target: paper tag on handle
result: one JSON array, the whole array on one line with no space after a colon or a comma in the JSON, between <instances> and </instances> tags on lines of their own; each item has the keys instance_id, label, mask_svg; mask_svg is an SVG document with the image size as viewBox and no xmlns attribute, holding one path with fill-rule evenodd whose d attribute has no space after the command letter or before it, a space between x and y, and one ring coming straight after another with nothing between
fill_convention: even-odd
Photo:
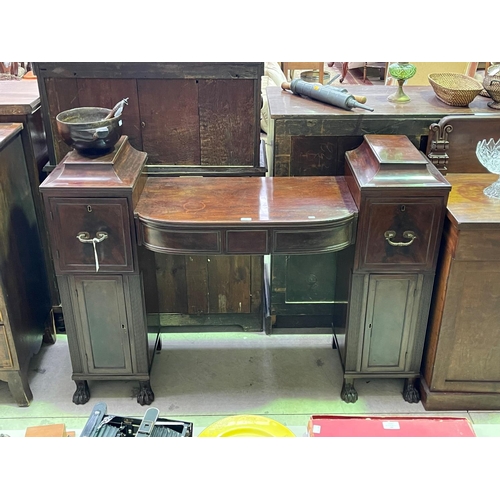
<instances>
[{"instance_id":1,"label":"paper tag on handle","mask_svg":"<svg viewBox=\"0 0 500 500\"><path fill-rule=\"evenodd\" d=\"M99 264L97 252L96 245L97 241L98 242L97 238L94 238L92 241L94 249L95 262L96 266L96 274L99 270Z\"/></svg>"}]
</instances>

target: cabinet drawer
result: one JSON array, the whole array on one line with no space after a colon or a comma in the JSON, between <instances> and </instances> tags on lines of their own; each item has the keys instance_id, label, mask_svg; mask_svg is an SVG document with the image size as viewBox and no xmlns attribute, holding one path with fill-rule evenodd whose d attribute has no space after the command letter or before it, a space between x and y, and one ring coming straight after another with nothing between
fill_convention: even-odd
<instances>
[{"instance_id":1,"label":"cabinet drawer","mask_svg":"<svg viewBox=\"0 0 500 500\"><path fill-rule=\"evenodd\" d=\"M5 368L13 368L13 363L12 358L7 339L6 331L4 326L0 325L0 369Z\"/></svg>"},{"instance_id":2,"label":"cabinet drawer","mask_svg":"<svg viewBox=\"0 0 500 500\"><path fill-rule=\"evenodd\" d=\"M51 198L50 203L50 216L52 224L52 235L56 268L58 272L96 272L96 253L100 272L121 272L133 270L133 258L129 209L127 199L123 198L112 199L78 198ZM91 240L96 237L102 237L103 232L108 236L100 242L95 244L95 252L93 243L80 241L76 236L83 232L82 239Z\"/></svg>"},{"instance_id":3,"label":"cabinet drawer","mask_svg":"<svg viewBox=\"0 0 500 500\"><path fill-rule=\"evenodd\" d=\"M360 269L382 269L396 265L403 270L432 270L435 266L439 238L442 228L445 208L442 197L434 198L412 198L408 199L400 198L392 200L367 200L365 208L368 215L367 222L358 232L358 261Z\"/></svg>"}]
</instances>

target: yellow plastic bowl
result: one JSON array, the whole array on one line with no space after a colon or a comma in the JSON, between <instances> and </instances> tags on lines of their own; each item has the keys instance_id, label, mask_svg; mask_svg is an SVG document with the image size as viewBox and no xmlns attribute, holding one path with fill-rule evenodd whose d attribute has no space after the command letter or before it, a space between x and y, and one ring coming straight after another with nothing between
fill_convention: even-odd
<instances>
[{"instance_id":1,"label":"yellow plastic bowl","mask_svg":"<svg viewBox=\"0 0 500 500\"><path fill-rule=\"evenodd\" d=\"M223 418L207 427L200 433L198 437L295 437L292 431L277 421L262 416L248 415L238 415Z\"/></svg>"}]
</instances>

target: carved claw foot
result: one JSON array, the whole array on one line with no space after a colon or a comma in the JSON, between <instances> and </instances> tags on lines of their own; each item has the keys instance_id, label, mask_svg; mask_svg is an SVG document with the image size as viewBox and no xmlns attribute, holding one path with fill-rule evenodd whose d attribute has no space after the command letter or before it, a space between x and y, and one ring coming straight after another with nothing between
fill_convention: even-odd
<instances>
[{"instance_id":1,"label":"carved claw foot","mask_svg":"<svg viewBox=\"0 0 500 500\"><path fill-rule=\"evenodd\" d=\"M87 403L90 398L90 392L87 381L75 381L77 388L73 396L73 403L78 405Z\"/></svg>"},{"instance_id":2,"label":"carved claw foot","mask_svg":"<svg viewBox=\"0 0 500 500\"><path fill-rule=\"evenodd\" d=\"M341 397L344 402L349 403L354 403L356 402L358 398L358 394L355 388L354 387L354 383L349 383L344 381L344 382L341 393Z\"/></svg>"},{"instance_id":3,"label":"carved claw foot","mask_svg":"<svg viewBox=\"0 0 500 500\"><path fill-rule=\"evenodd\" d=\"M420 400L420 396L419 392L415 387L413 384L410 383L406 384L403 393L403 399L409 403L418 403Z\"/></svg>"},{"instance_id":4,"label":"carved claw foot","mask_svg":"<svg viewBox=\"0 0 500 500\"><path fill-rule=\"evenodd\" d=\"M151 388L149 380L144 382L140 382L140 388L139 392L137 396L137 402L142 406L146 405L150 405L154 400L154 394Z\"/></svg>"}]
</instances>

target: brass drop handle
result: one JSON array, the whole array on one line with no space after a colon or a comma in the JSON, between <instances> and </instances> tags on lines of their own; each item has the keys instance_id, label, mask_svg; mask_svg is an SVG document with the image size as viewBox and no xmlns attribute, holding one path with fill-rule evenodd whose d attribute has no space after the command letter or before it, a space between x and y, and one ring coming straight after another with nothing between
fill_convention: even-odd
<instances>
[{"instance_id":1,"label":"brass drop handle","mask_svg":"<svg viewBox=\"0 0 500 500\"><path fill-rule=\"evenodd\" d=\"M97 252L96 248L96 244L101 242L108 238L108 233L101 231L96 232L96 237L90 239L90 234L87 232L82 232L78 233L76 237L80 242L85 243L92 243L94 248L94 253L96 268L97 273L99 269L99 264Z\"/></svg>"},{"instance_id":2,"label":"brass drop handle","mask_svg":"<svg viewBox=\"0 0 500 500\"><path fill-rule=\"evenodd\" d=\"M407 246L411 245L416 238L417 237L413 231L404 231L403 233L403 237L411 240L407 242L395 242L391 240L396 236L396 231L391 230L385 232L384 235L389 244L393 246Z\"/></svg>"}]
</instances>

